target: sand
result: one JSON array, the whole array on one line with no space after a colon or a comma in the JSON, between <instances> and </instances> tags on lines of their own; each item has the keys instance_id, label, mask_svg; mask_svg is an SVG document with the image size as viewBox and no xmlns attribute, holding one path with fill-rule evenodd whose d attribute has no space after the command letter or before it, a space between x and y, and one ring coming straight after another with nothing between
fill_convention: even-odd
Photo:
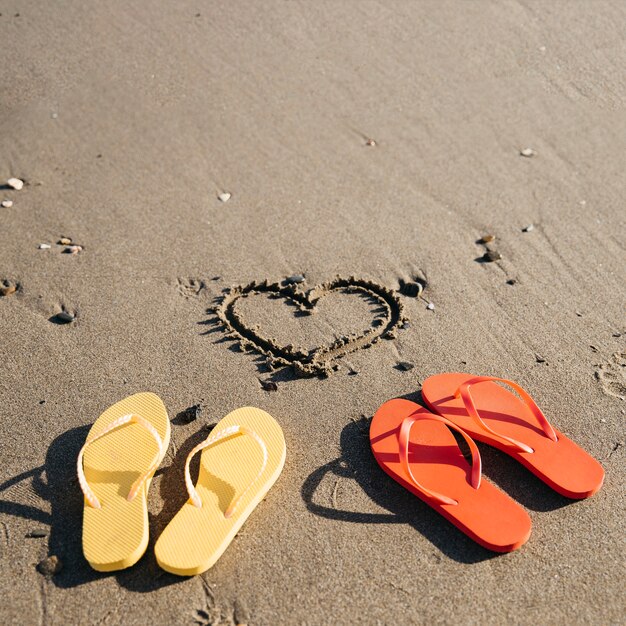
<instances>
[{"instance_id":1,"label":"sand","mask_svg":"<svg viewBox=\"0 0 626 626\"><path fill-rule=\"evenodd\" d=\"M23 190L0 189L13 206L0 208L0 276L19 288L0 300L0 591L2 624L591 624L620 624L626 608L623 588L624 356L626 83L623 72L625 7L623 2L363 2L59 2L3 0L0 6L0 180L25 179ZM497 556L485 551L386 476L371 456L367 434L370 417L384 400L401 395L419 401L420 384L428 375L448 370L512 377L532 393L553 423L603 463L607 477L601 493L578 503L560 497L505 455L481 444L485 476L529 509L534 533L520 552ZM267 372L264 356L240 351L218 323L213 308L226 289L304 273L303 292L341 276L372 282L396 293L410 322L393 337L335 359L340 368L326 378L297 376L290 367ZM185 455L228 410L251 404L269 411L284 428L288 449L284 473L215 567L201 577L180 580L157 569L152 549L156 537L186 499L182 477ZM150 491L151 546L136 567L113 575L96 574L84 562L80 547L81 499L73 464L90 425L107 406L138 390L160 394L173 420L172 445ZM279 345L311 350L369 328L380 311L368 299L338 291L325 295L315 316L296 316L297 308L259 293L247 299L240 315ZM398 295L399 281L417 277L428 282L421 299ZM47 580L35 567L48 554L60 557L64 570ZM85 249L72 255L55 243L64 235ZM176 415L197 403L203 411L191 424ZM78 317L66 325L49 321L62 310ZM488 248L502 255L496 262L479 262ZM258 379L277 382L277 391L264 391ZM497 236L487 246L475 243L485 233Z\"/></svg>"}]
</instances>

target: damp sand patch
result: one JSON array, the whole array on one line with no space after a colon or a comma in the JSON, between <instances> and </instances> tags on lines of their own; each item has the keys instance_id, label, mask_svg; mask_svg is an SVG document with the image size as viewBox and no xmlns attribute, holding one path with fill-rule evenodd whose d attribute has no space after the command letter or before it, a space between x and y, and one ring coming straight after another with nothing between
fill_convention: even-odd
<instances>
[{"instance_id":1,"label":"damp sand patch","mask_svg":"<svg viewBox=\"0 0 626 626\"><path fill-rule=\"evenodd\" d=\"M402 328L408 320L402 303L394 291L372 281L352 277L346 278L339 277L306 290L302 283L292 284L265 281L229 288L210 312L215 313L228 336L237 342L244 351L256 352L265 356L266 363L271 370L290 365L300 376L327 376L339 368L338 360L348 354L358 350L371 348L382 339L394 339L398 329ZM362 330L339 336L329 344L308 348L299 347L290 342L284 343L271 336L246 320L240 309L241 302L255 295L264 295L271 298L282 299L294 307L294 316L312 316L316 314L318 305L327 296L334 293L365 297L377 306L377 313L372 312L369 325Z\"/></svg>"}]
</instances>

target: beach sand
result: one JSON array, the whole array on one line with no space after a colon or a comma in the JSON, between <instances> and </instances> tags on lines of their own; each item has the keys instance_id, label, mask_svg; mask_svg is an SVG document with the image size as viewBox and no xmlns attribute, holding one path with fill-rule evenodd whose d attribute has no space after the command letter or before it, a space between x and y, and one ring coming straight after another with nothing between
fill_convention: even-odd
<instances>
[{"instance_id":1,"label":"beach sand","mask_svg":"<svg viewBox=\"0 0 626 626\"><path fill-rule=\"evenodd\" d=\"M2 624L568 624L619 624L624 617L623 515L625 356L624 156L626 152L625 3L621 1L375 2L342 0L319 2L60 2L0 0L0 182L15 176L28 182L22 190L0 188L0 198L14 201L1 209L0 276L19 288L0 300L0 591ZM513 378L528 389L554 424L604 464L604 489L587 501L565 500L501 452L480 444L485 476L527 507L534 533L518 552L496 556L477 545L382 472L369 450L368 423L380 403L397 395L420 401L420 383L432 373L462 371ZM394 292L410 322L395 335L334 360L339 369L326 378L296 376L290 367L269 371L259 354L241 351L217 322L214 308L225 289L304 273L303 292L340 276L372 282ZM217 564L202 576L182 580L158 570L153 542L186 498L182 474L186 454L226 412L246 404L272 413L286 433L287 458L283 474ZM173 419L171 447L149 491L151 542L145 557L132 569L108 575L92 572L80 553L82 497L75 479L75 459L91 423L111 404L139 390L160 394ZM323 293L316 315L298 316L296 307L258 293L239 303L246 325L280 344L314 348L369 328L385 304L336 290ZM64 570L47 579L35 567L48 554L60 557ZM421 299L399 294L399 280L427 282ZM203 411L191 424L177 414L197 403ZM78 254L63 253L62 236L84 247ZM68 324L54 323L62 309L78 316ZM487 248L500 253L500 261L482 262ZM258 380L276 381L277 391L265 391ZM486 246L475 242L488 233L497 238Z\"/></svg>"}]
</instances>

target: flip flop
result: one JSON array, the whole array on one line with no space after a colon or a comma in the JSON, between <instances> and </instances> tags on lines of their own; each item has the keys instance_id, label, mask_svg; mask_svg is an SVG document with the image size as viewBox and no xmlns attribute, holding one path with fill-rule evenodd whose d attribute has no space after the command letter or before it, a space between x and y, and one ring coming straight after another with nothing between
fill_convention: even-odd
<instances>
[{"instance_id":1,"label":"flip flop","mask_svg":"<svg viewBox=\"0 0 626 626\"><path fill-rule=\"evenodd\" d=\"M84 496L83 532L82 539L84 556L94 570L106 572L128 568L139 560L147 548L149 535L147 504L147 492L153 475L165 455L170 437L170 424L166 409L160 398L152 393L137 393L111 406L93 424L77 459L78 480Z\"/></svg>"},{"instance_id":2,"label":"flip flop","mask_svg":"<svg viewBox=\"0 0 626 626\"><path fill-rule=\"evenodd\" d=\"M564 435L551 426L537 405L526 391L513 381L487 376L477 376L461 373L446 373L427 378L423 383L422 394L427 405L435 412L451 421L478 440L493 446L512 456L559 493L570 498L580 499L589 497L601 488L604 478L604 470L598 462ZM511 386L522 399L500 386L495 381Z\"/></svg>"},{"instance_id":3,"label":"flip flop","mask_svg":"<svg viewBox=\"0 0 626 626\"><path fill-rule=\"evenodd\" d=\"M186 458L185 479L189 499L166 527L155 545L156 560L162 569L181 576L191 576L206 571L219 559L241 527L278 478L284 465L286 450L282 428L269 414L257 408L245 407L231 412L216 425L207 439L195 447ZM189 468L192 457L201 450L199 477L194 488L190 477Z\"/></svg>"},{"instance_id":4,"label":"flip flop","mask_svg":"<svg viewBox=\"0 0 626 626\"><path fill-rule=\"evenodd\" d=\"M503 492L485 480L481 480L481 458L476 444L465 432L448 420L434 414L417 404L405 399L395 399L386 402L378 409L372 420L370 428L370 441L373 453L381 468L395 480L442 515L472 539L484 547L497 552L510 552L522 546L530 536L532 521L524 509ZM459 433L468 444L472 457L472 465L465 459L450 429Z\"/></svg>"}]
</instances>

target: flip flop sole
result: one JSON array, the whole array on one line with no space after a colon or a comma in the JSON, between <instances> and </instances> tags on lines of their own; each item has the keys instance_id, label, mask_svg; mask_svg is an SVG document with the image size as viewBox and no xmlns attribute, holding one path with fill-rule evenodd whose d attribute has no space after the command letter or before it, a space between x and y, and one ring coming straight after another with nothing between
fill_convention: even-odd
<instances>
[{"instance_id":1,"label":"flip flop sole","mask_svg":"<svg viewBox=\"0 0 626 626\"><path fill-rule=\"evenodd\" d=\"M128 424L113 431L95 441L86 449L83 460L84 473L88 484L102 505L100 509L94 508L85 501L83 520L82 544L85 557L94 570L106 572L128 568L139 560L147 548L149 536L147 505L147 493L151 478L145 482L133 500L129 502L127 496L135 480L150 467L158 451L157 443L146 429L137 424ZM138 393L111 406L95 421L87 437L94 436L103 431L114 421L127 414L138 414L154 426L164 444L159 464L165 454L170 438L170 424L166 409L160 398L152 393Z\"/></svg>"}]
</instances>

